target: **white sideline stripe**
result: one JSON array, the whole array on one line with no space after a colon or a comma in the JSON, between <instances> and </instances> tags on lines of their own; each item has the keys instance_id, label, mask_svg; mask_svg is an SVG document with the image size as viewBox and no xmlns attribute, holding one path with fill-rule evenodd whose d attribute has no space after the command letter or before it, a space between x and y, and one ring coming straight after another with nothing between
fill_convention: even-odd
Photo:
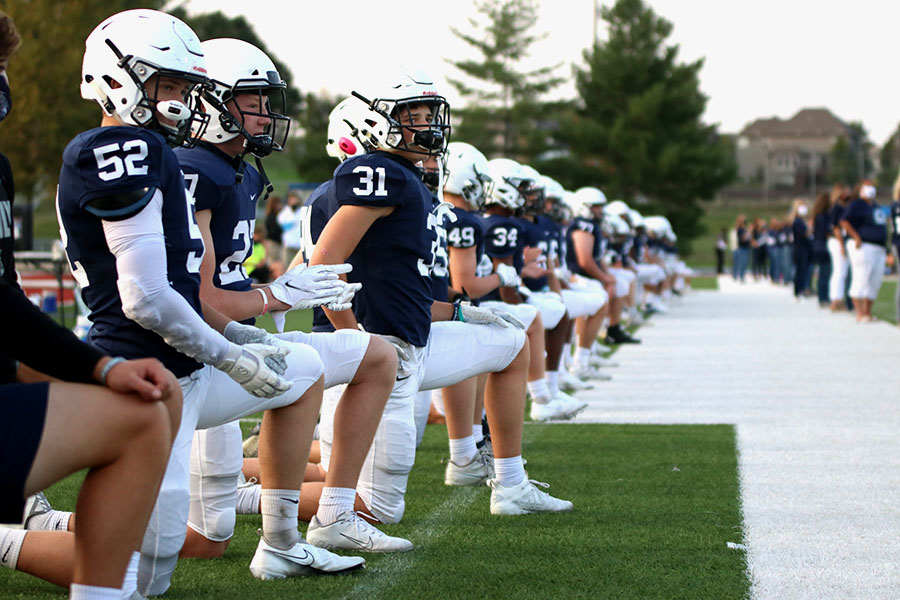
<instances>
[{"instance_id":1,"label":"white sideline stripe","mask_svg":"<svg viewBox=\"0 0 900 600\"><path fill-rule=\"evenodd\" d=\"M481 486L461 486L452 489L451 496L428 514L418 529L414 531L410 538L417 548L427 545L443 536L451 527L453 516L464 510L477 499L484 496L480 494L485 488ZM369 572L365 578L360 578L360 583L341 598L365 598L369 600L387 595L390 598L390 592L409 572L416 568L419 562L414 553L388 554L378 564L376 572ZM523 443L536 441L544 434L545 427L526 427L523 436Z\"/></svg>"},{"instance_id":2,"label":"white sideline stripe","mask_svg":"<svg viewBox=\"0 0 900 600\"><path fill-rule=\"evenodd\" d=\"M852 317L818 309L815 299L794 304L790 290L761 283L738 285L720 277L721 292L692 292L667 315L653 316L654 327L639 330L644 344L622 347L615 356L621 367L609 371L614 379L577 396L590 404L578 422L682 424L729 423L736 425L744 534L753 599L799 599L900 598L900 442L900 411L897 407L900 371L900 330L886 323L857 325Z\"/></svg>"}]
</instances>

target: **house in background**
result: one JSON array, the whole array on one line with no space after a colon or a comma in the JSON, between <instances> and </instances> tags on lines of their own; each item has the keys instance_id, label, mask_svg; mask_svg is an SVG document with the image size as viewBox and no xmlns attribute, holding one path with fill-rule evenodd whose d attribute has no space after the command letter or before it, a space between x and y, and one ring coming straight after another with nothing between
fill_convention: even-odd
<instances>
[{"instance_id":1,"label":"house in background","mask_svg":"<svg viewBox=\"0 0 900 600\"><path fill-rule=\"evenodd\" d=\"M801 110L787 121L777 118L759 119L746 126L739 134L736 143L736 158L740 179L745 183L761 183L767 188L791 189L799 192L809 190L828 181L829 155L837 139L849 136L848 126L826 108L809 108Z\"/></svg>"}]
</instances>

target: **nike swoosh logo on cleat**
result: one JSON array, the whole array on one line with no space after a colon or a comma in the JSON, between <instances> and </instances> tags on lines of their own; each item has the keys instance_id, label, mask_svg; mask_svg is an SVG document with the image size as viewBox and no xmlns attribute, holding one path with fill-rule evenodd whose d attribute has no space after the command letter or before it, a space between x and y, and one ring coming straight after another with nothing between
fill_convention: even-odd
<instances>
[{"instance_id":1,"label":"nike swoosh logo on cleat","mask_svg":"<svg viewBox=\"0 0 900 600\"><path fill-rule=\"evenodd\" d=\"M363 541L348 535L341 533L340 535L349 541L357 545L362 549L372 549L375 544L370 536L364 543Z\"/></svg>"},{"instance_id":2,"label":"nike swoosh logo on cleat","mask_svg":"<svg viewBox=\"0 0 900 600\"><path fill-rule=\"evenodd\" d=\"M268 551L272 554L284 558L293 562L308 566L314 562L314 558L307 550L302 550L303 556L281 552L275 549L269 549Z\"/></svg>"}]
</instances>

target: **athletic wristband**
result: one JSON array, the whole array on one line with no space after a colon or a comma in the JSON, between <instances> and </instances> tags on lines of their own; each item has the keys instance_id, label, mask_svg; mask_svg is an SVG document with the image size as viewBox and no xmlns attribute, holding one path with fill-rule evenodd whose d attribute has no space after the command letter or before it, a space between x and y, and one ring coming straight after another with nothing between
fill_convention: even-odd
<instances>
[{"instance_id":1,"label":"athletic wristband","mask_svg":"<svg viewBox=\"0 0 900 600\"><path fill-rule=\"evenodd\" d=\"M465 322L464 318L461 311L461 300L457 299L453 304L453 311L451 320L456 321Z\"/></svg>"},{"instance_id":2,"label":"athletic wristband","mask_svg":"<svg viewBox=\"0 0 900 600\"><path fill-rule=\"evenodd\" d=\"M118 364L126 361L126 359L122 357L113 357L104 365L100 372L99 377L101 384L105 386L107 382L107 377L109 372L112 368Z\"/></svg>"},{"instance_id":3,"label":"athletic wristband","mask_svg":"<svg viewBox=\"0 0 900 600\"><path fill-rule=\"evenodd\" d=\"M269 302L266 294L263 288L255 288L262 296L264 304L263 309L259 316L263 316L268 312L268 308Z\"/></svg>"}]
</instances>

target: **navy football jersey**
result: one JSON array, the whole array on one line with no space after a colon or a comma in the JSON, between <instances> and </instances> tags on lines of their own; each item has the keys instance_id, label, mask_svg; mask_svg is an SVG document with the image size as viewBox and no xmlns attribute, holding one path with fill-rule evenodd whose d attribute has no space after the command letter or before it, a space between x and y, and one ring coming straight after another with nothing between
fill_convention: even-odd
<instances>
[{"instance_id":1,"label":"navy football jersey","mask_svg":"<svg viewBox=\"0 0 900 600\"><path fill-rule=\"evenodd\" d=\"M572 234L576 231L583 231L592 235L594 239L592 251L592 256L595 262L599 265L606 250L607 242L601 233L600 222L596 219L588 219L581 217L576 217L569 226L566 233L566 238L568 249L566 258L568 268L572 273L584 276L589 276L579 265L572 240Z\"/></svg>"},{"instance_id":2,"label":"navy football jersey","mask_svg":"<svg viewBox=\"0 0 900 600\"><path fill-rule=\"evenodd\" d=\"M14 257L14 228L13 211L14 189L13 177L9 160L0 152L0 277L13 286L18 287Z\"/></svg>"},{"instance_id":3,"label":"navy football jersey","mask_svg":"<svg viewBox=\"0 0 900 600\"><path fill-rule=\"evenodd\" d=\"M196 210L211 210L210 231L214 247L216 268L214 274L214 284L218 287L234 291L245 291L251 289L252 280L247 274L242 264L252 253L258 199L263 189L262 179L256 169L239 158L230 157L210 144L203 144L192 149L180 148L174 150L182 169L187 189L194 197ZM236 177L238 169L242 169L243 176L238 184Z\"/></svg>"},{"instance_id":4,"label":"navy football jersey","mask_svg":"<svg viewBox=\"0 0 900 600\"><path fill-rule=\"evenodd\" d=\"M519 219L525 230L525 246L532 246L540 248L547 265L552 265L554 261L558 259L560 250L560 233L559 226L549 218L539 215L535 217L526 217ZM545 290L548 286L548 278L544 276L539 278L523 278L523 283L530 289L536 291Z\"/></svg>"},{"instance_id":5,"label":"navy football jersey","mask_svg":"<svg viewBox=\"0 0 900 600\"><path fill-rule=\"evenodd\" d=\"M376 220L364 235L348 260L354 267L348 278L349 282L362 282L362 288L354 298L354 314L366 331L397 336L415 346L426 346L431 323L432 286L428 267L433 264L438 238L434 233L437 219L431 210L432 196L421 180L419 172L413 164L404 158L384 152L377 151L349 159L335 171L334 192L338 206L351 205L377 208L391 206L397 207L390 215Z\"/></svg>"},{"instance_id":6,"label":"navy football jersey","mask_svg":"<svg viewBox=\"0 0 900 600\"><path fill-rule=\"evenodd\" d=\"M64 152L57 197L57 206L61 235L73 275L81 287L83 299L90 309L91 328L88 340L109 355L129 358L156 357L179 378L201 367L200 363L168 346L160 336L124 316L118 290L115 260L107 245L101 221L127 218L136 214L149 202L149 197L122 208L99 208L90 203L94 200L149 188L158 188L163 194L162 218L166 249L166 270L169 283L200 315L199 286L199 270L204 250L203 243L194 215L193 197L185 192L184 180L176 157L159 134L137 127L101 127L81 133L69 143Z\"/></svg>"},{"instance_id":7,"label":"navy football jersey","mask_svg":"<svg viewBox=\"0 0 900 600\"><path fill-rule=\"evenodd\" d=\"M480 264L484 256L484 225L482 217L476 213L459 208L453 208L453 212L458 219L454 222L446 221L447 237L448 246L460 249L475 248L476 256L476 264ZM478 277L486 276L492 272L492 265L485 275L476 271ZM455 290L460 288L454 285Z\"/></svg>"},{"instance_id":8,"label":"navy football jersey","mask_svg":"<svg viewBox=\"0 0 900 600\"><path fill-rule=\"evenodd\" d=\"M523 266L523 249L525 245L525 232L524 227L520 221L513 217L508 217L494 214L486 216L484 220L485 236L485 253L491 258L501 258L512 257L514 266L520 273ZM481 299L485 300L501 300L499 288L490 292Z\"/></svg>"}]
</instances>

